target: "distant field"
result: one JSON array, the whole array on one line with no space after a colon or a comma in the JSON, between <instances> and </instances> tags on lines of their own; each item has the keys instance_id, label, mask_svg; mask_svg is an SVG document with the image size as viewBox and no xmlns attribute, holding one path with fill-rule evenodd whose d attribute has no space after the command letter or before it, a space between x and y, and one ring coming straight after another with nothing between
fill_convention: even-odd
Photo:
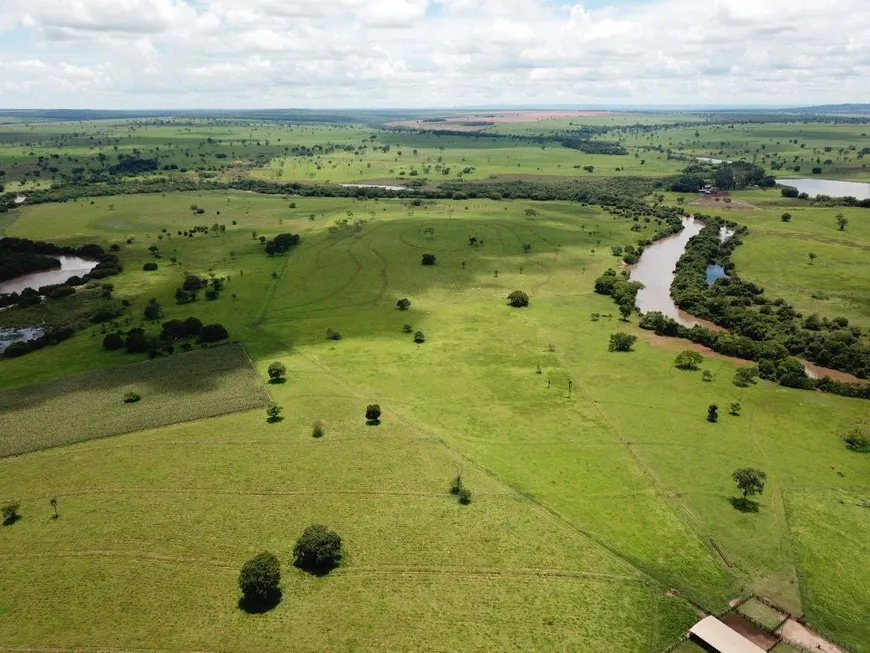
<instances>
[{"instance_id":1,"label":"distant field","mask_svg":"<svg viewBox=\"0 0 870 653\"><path fill-rule=\"evenodd\" d=\"M265 405L268 396L241 346L223 346L130 365L111 367L38 385L0 390L0 457L165 425L210 417ZM142 397L141 401L131 404L122 403L125 392L138 392Z\"/></svg>"}]
</instances>

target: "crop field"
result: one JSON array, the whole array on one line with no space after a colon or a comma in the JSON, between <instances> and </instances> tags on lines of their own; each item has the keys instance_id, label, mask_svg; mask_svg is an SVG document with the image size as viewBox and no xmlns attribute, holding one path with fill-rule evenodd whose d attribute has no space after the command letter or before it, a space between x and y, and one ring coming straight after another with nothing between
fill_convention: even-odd
<instances>
[{"instance_id":1,"label":"crop field","mask_svg":"<svg viewBox=\"0 0 870 653\"><path fill-rule=\"evenodd\" d=\"M733 373L747 363L705 351L698 371L676 370L673 359L690 344L640 329L636 313L623 322L611 298L594 293L595 278L622 261L611 250L653 235L659 225L574 201L308 197L205 190L107 196L25 206L0 215L0 235L63 243L115 245L124 270L109 279L128 310L111 325L87 324L60 344L0 362L0 503L19 502L21 518L0 530L0 649L275 653L289 651L569 651L660 652L678 642L702 612L724 612L734 599L762 595L855 653L870 651L866 619L870 456L847 449L842 435L867 420L867 401L783 387L765 380L738 388ZM686 163L631 143L629 156L600 158L565 148L447 137L389 132L368 126L100 123L80 128L103 141L80 156L149 143L174 161L204 160L218 177L247 176L291 181L433 179L436 165L451 167L449 178L612 176L674 174ZM733 218L751 230L733 257L740 274L804 310L870 327L867 209L822 208L787 199L772 191L736 191L727 207L682 195L687 209ZM158 358L102 348L106 333L138 327L156 337L164 321L192 317L226 326L232 344ZM247 613L239 604L238 569L264 549L282 561L282 601L264 614ZM326 576L313 576L292 567L293 541L312 522L339 531L346 547L342 564ZM189 274L226 280L219 297L178 304L175 293ZM765 492L742 504L731 473L744 466L766 470ZM302 142L370 145L362 156L342 149L301 158L280 150ZM269 257L260 239L298 233L301 242L287 253ZM631 352L609 352L610 335L619 331L638 337ZM68 125L41 126L40 148L68 135ZM462 506L447 488L458 475L473 497ZM743 609L759 622L774 619L765 605L750 601ZM529 293L529 307L513 309L505 299L514 289ZM286 381L265 384L273 360L287 367ZM31 309L0 310L0 327L12 325ZM282 418L268 423L263 407L270 401L283 408ZM383 411L379 424L366 422L366 407L377 402ZM162 307L159 319L146 319L143 311L152 298ZM233 149L252 163L231 171ZM711 403L721 409L718 423L706 421ZM122 403L128 390L143 395L137 404ZM538 124L498 126L523 133ZM836 226L839 211L850 220L844 232ZM649 199L675 205L676 193ZM666 143L676 130L650 133ZM597 161L593 174L572 166ZM698 125L710 140L719 127ZM676 651L701 650L685 642Z\"/></svg>"},{"instance_id":2,"label":"crop field","mask_svg":"<svg viewBox=\"0 0 870 653\"><path fill-rule=\"evenodd\" d=\"M241 346L224 346L128 365L116 366L40 384L2 390L0 396L0 457L191 420L202 419L263 406L267 403L267 395ZM126 392L136 392L143 398L136 403L124 404L123 398Z\"/></svg>"}]
</instances>

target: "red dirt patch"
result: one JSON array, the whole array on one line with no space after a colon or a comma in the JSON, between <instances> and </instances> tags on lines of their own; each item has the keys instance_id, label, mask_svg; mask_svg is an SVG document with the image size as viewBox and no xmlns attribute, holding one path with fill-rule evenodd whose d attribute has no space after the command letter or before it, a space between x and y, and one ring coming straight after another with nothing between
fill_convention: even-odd
<instances>
[{"instance_id":1,"label":"red dirt patch","mask_svg":"<svg viewBox=\"0 0 870 653\"><path fill-rule=\"evenodd\" d=\"M763 649L767 652L774 647L779 641L776 636L763 630L737 613L729 613L719 619L733 630Z\"/></svg>"}]
</instances>

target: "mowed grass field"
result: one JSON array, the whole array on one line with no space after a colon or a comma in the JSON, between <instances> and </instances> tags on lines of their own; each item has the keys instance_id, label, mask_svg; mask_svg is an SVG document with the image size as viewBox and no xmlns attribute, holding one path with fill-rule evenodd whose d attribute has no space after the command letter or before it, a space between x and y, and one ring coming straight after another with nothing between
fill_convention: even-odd
<instances>
[{"instance_id":1,"label":"mowed grass field","mask_svg":"<svg viewBox=\"0 0 870 653\"><path fill-rule=\"evenodd\" d=\"M867 414L866 402L760 384L742 390L731 384L736 362L708 356L713 383L672 367L681 342L657 338L613 317L591 321L590 313L615 314L611 300L591 293L595 277L616 261L609 248L636 240L631 221L571 203L460 201L411 206L406 202L265 197L235 193L120 197L23 209L5 232L30 237L123 243L124 274L114 278L117 296L131 299L136 317L150 297L159 298L168 316L222 322L253 356L262 379L271 359L288 365L288 381L267 388L284 410L284 421L269 425L260 409L0 460L0 498L21 500L23 520L0 530L3 546L0 640L13 646L232 651L341 650L548 650L659 651L680 638L701 609L721 612L736 597L757 592L798 613L822 614L795 563L792 522L808 518L783 500L797 486L810 493L840 486L870 487L870 457L848 452L839 437ZM85 332L55 348L0 363L0 383L14 387L33 374L46 378L134 359L100 350L98 337ZM285 564L284 601L268 615L246 615L237 608L236 574L243 561L265 548L275 551ZM289 551L303 527L322 522L345 536L346 563L327 578L310 578L289 567ZM185 272L230 275L220 300L177 307L171 299ZM731 472L742 465L766 469L769 480L756 514L735 511ZM302 244L287 256L268 258L251 232L269 236L286 230L302 234ZM223 235L157 238L158 233L214 221L228 224ZM608 353L608 335L620 329L640 336L632 354ZM744 413L709 425L705 408L740 400ZM475 499L462 507L446 492L451 478L460 473ZM520 311L506 305L505 296L516 288L530 293L532 305ZM376 401L385 409L381 426L365 426L364 407ZM158 272L140 271L154 243L163 254ZM359 230L329 231L343 220L365 219ZM402 325L425 332L426 343L416 345ZM48 497L58 496L61 518L52 521ZM837 638L852 636L841 621L827 631ZM326 437L312 439L311 424L324 421ZM421 266L422 253L436 254L436 266ZM342 333L341 341L325 340L327 327ZM394 306L404 296L413 303L406 313ZM193 202L206 214L191 216Z\"/></svg>"},{"instance_id":2,"label":"mowed grass field","mask_svg":"<svg viewBox=\"0 0 870 653\"><path fill-rule=\"evenodd\" d=\"M35 385L0 390L0 457L129 432L265 406L268 402L268 395L243 348L237 345L228 345L133 364L105 368ZM138 393L143 398L135 403L123 404L127 392Z\"/></svg>"}]
</instances>

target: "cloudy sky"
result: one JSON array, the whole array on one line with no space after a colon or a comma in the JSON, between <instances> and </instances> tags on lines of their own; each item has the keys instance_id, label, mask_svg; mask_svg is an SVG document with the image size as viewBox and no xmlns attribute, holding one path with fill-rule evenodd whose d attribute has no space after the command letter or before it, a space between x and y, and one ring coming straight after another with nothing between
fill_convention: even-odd
<instances>
[{"instance_id":1,"label":"cloudy sky","mask_svg":"<svg viewBox=\"0 0 870 653\"><path fill-rule=\"evenodd\" d=\"M0 108L150 108L409 107L514 104L563 104L585 106L608 104L809 104L870 101L870 0L448 0L0 0Z\"/></svg>"}]
</instances>

